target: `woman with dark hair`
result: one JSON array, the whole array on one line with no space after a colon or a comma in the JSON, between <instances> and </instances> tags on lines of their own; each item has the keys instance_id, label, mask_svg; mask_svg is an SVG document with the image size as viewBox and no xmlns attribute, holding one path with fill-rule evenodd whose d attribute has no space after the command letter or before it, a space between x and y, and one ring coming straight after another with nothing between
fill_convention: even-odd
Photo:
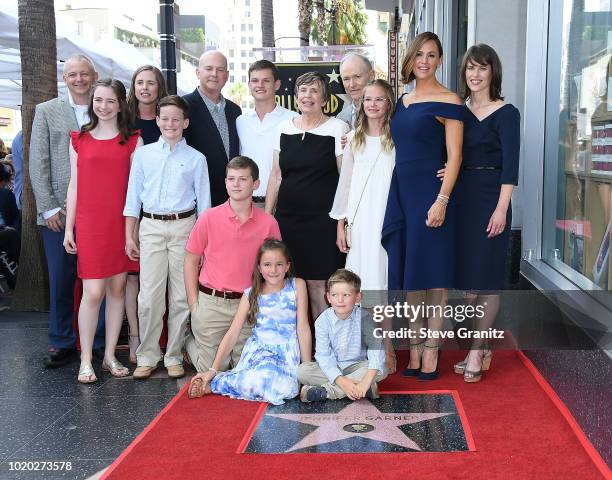
<instances>
[{"instance_id":1,"label":"woman with dark hair","mask_svg":"<svg viewBox=\"0 0 612 480\"><path fill-rule=\"evenodd\" d=\"M127 99L128 108L133 122L132 127L140 131L140 135L145 145L159 141L161 133L156 121L158 101L168 95L165 79L159 69L151 65L145 65L137 68L132 77L130 90ZM136 351L140 344L138 317L139 265L135 262L135 270L129 270L126 285L125 306L129 327L129 362L137 364ZM137 235L138 225L135 230Z\"/></svg>"},{"instance_id":2,"label":"woman with dark hair","mask_svg":"<svg viewBox=\"0 0 612 480\"><path fill-rule=\"evenodd\" d=\"M455 246L455 288L467 291L468 300L475 305L483 306L484 316L474 319L476 330L487 331L492 325L499 310L500 300L499 294L487 291L503 289L506 260L511 224L511 197L518 178L520 143L520 112L512 105L504 102L504 98L501 94L502 76L502 65L495 51L488 45L480 44L471 47L464 56L460 71L461 93L465 101L465 121L462 171L455 190L457 228ZM481 372L489 368L492 355L485 341L475 337L466 360L455 365L455 372L464 375L465 382L478 382L482 376Z\"/></svg>"},{"instance_id":3,"label":"woman with dark hair","mask_svg":"<svg viewBox=\"0 0 612 480\"><path fill-rule=\"evenodd\" d=\"M325 298L325 282L333 272L344 265L345 257L336 246L336 221L328 216L332 206L338 182L343 150L340 139L350 129L344 121L324 115L323 109L330 96L327 76L317 72L308 72L296 79L295 94L301 115L280 124L274 149L273 164L266 194L265 210L269 213L275 213L283 239L292 253L296 274L307 281L312 317L316 318L327 306Z\"/></svg>"},{"instance_id":4,"label":"woman with dark hair","mask_svg":"<svg viewBox=\"0 0 612 480\"><path fill-rule=\"evenodd\" d=\"M438 36L430 31L415 36L404 57L401 71L403 83L415 82L414 90L399 99L391 125L391 131L396 150L396 161L391 183L382 232L381 243L388 253L389 290L408 291L406 301L414 306L426 305L425 311L432 314L426 320L430 335L421 335L424 316L411 318L410 328L418 334L411 340L410 363L404 371L404 376L416 376L423 381L437 378L439 338L435 335L442 327L444 318L442 313L447 302L447 289L452 286L454 215L451 194L461 165L462 125L463 115L460 98L437 81L435 74L442 61L442 47ZM446 173L441 186L435 173L447 162Z\"/></svg>"},{"instance_id":5,"label":"woman with dark hair","mask_svg":"<svg viewBox=\"0 0 612 480\"><path fill-rule=\"evenodd\" d=\"M91 362L92 346L102 299L106 296L106 344L102 368L118 378L130 373L115 357L115 349L124 315L126 272L133 268L125 252L125 218L123 214L132 155L136 147L142 144L138 131L131 130L125 88L119 80L107 79L95 82L90 99L88 110L90 121L82 127L80 132L72 132L70 151L71 175L68 190L66 223L64 245L68 253L76 254L78 245L77 269L78 275L83 281L83 292L78 317L81 351L81 364L77 380L83 384L97 381Z\"/></svg>"},{"instance_id":6,"label":"woman with dark hair","mask_svg":"<svg viewBox=\"0 0 612 480\"><path fill-rule=\"evenodd\" d=\"M134 128L140 130L142 139L144 144L154 143L158 140L161 134L156 122L157 109L157 105L160 99L168 95L165 79L159 69L151 65L145 65L138 68L132 76L131 85L127 100L130 114L131 114Z\"/></svg>"},{"instance_id":7,"label":"woman with dark hair","mask_svg":"<svg viewBox=\"0 0 612 480\"><path fill-rule=\"evenodd\" d=\"M13 176L7 165L0 163L0 272L5 278L9 288L14 289L16 280L16 275L17 263L19 258L20 242L20 236L18 231L14 228L19 216L19 211L16 204L15 195L9 187Z\"/></svg>"}]
</instances>

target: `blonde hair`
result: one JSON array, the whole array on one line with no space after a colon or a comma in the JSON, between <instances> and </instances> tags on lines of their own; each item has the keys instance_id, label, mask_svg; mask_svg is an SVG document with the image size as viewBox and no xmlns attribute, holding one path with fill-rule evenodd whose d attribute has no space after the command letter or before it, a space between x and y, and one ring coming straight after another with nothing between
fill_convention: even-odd
<instances>
[{"instance_id":1,"label":"blonde hair","mask_svg":"<svg viewBox=\"0 0 612 480\"><path fill-rule=\"evenodd\" d=\"M345 283L352 287L356 292L360 292L361 288L361 280L359 276L350 270L342 268L335 271L326 282L326 289L328 293L334 284Z\"/></svg>"},{"instance_id":2,"label":"blonde hair","mask_svg":"<svg viewBox=\"0 0 612 480\"><path fill-rule=\"evenodd\" d=\"M394 145L391 135L390 127L390 123L395 107L395 96L392 88L390 84L384 80L380 79L376 79L369 82L364 88L360 104L355 121L355 133L350 147L355 151L361 151L365 146L365 137L368 124L368 119L365 114L363 98L367 89L372 86L379 86L385 93L385 97L389 103L382 127L381 136L381 145L384 152L389 153L393 149Z\"/></svg>"}]
</instances>

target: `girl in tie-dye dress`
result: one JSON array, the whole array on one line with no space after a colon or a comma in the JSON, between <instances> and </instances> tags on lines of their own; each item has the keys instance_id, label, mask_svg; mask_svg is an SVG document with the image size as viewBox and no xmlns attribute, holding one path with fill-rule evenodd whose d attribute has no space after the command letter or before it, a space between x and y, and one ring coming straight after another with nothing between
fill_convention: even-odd
<instances>
[{"instance_id":1,"label":"girl in tie-dye dress","mask_svg":"<svg viewBox=\"0 0 612 480\"><path fill-rule=\"evenodd\" d=\"M286 246L278 240L268 238L259 249L255 270L253 274L253 286L245 291L232 324L220 344L212 367L206 372L199 373L193 377L189 389L189 398L195 398L210 393L214 393L247 400L264 401L278 405L298 394L297 368L301 361L310 361L312 339L307 317L307 292L304 280L293 277L291 259ZM255 325L251 336L244 346L240 360L234 369L226 372L217 372L223 360L233 349L245 321Z\"/></svg>"}]
</instances>

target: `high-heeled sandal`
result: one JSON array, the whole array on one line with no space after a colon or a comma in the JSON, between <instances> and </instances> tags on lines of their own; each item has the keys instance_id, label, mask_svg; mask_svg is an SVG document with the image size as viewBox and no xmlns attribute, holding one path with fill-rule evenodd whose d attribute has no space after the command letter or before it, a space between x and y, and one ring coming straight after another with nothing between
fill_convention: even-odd
<instances>
[{"instance_id":1,"label":"high-heeled sandal","mask_svg":"<svg viewBox=\"0 0 612 480\"><path fill-rule=\"evenodd\" d=\"M91 364L87 364L80 366L77 379L79 383L86 384L93 383L98 380Z\"/></svg>"},{"instance_id":2,"label":"high-heeled sandal","mask_svg":"<svg viewBox=\"0 0 612 480\"><path fill-rule=\"evenodd\" d=\"M113 359L108 363L105 358L102 363L102 370L109 372L112 376L120 378L125 377L129 375L129 369L121 364L117 359Z\"/></svg>"},{"instance_id":3,"label":"high-heeled sandal","mask_svg":"<svg viewBox=\"0 0 612 480\"><path fill-rule=\"evenodd\" d=\"M481 371L489 370L492 358L492 351L487 349L486 349L484 354L482 364ZM454 365L454 369L455 373L462 375L464 374L467 363L467 355L465 361L459 362Z\"/></svg>"},{"instance_id":4,"label":"high-heeled sandal","mask_svg":"<svg viewBox=\"0 0 612 480\"><path fill-rule=\"evenodd\" d=\"M427 372L419 371L418 376L418 380L428 381L437 379L439 374L438 370L439 366L439 360L441 355L441 351L439 348L439 344L433 345L428 345L425 341L424 348L429 349L437 349L437 357L436 366L435 370L431 372Z\"/></svg>"},{"instance_id":5,"label":"high-heeled sandal","mask_svg":"<svg viewBox=\"0 0 612 480\"><path fill-rule=\"evenodd\" d=\"M467 383L475 383L479 382L482 378L482 373L486 364L487 371L490 366L492 355L490 351L480 350L479 354L481 361L481 366L480 370L476 371L472 371L465 369L464 374L464 381ZM487 358L487 353L489 354Z\"/></svg>"},{"instance_id":6,"label":"high-heeled sandal","mask_svg":"<svg viewBox=\"0 0 612 480\"><path fill-rule=\"evenodd\" d=\"M407 377L418 377L420 370L420 366L416 368L411 368L408 366L402 371L402 376ZM415 350L421 353L418 355L421 356L424 348L424 344L426 340L424 340L418 343L410 344L410 350Z\"/></svg>"},{"instance_id":7,"label":"high-heeled sandal","mask_svg":"<svg viewBox=\"0 0 612 480\"><path fill-rule=\"evenodd\" d=\"M137 364L137 362L136 351L140 344L140 342L139 335L130 333L128 342L129 348L129 362L133 364Z\"/></svg>"}]
</instances>

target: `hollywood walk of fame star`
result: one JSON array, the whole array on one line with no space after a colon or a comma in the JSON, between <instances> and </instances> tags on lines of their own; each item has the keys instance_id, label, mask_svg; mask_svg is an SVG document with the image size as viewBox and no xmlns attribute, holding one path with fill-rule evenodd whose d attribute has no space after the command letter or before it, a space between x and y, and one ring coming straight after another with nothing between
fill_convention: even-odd
<instances>
[{"instance_id":1,"label":"hollywood walk of fame star","mask_svg":"<svg viewBox=\"0 0 612 480\"><path fill-rule=\"evenodd\" d=\"M338 81L339 75L340 77L339 73L335 73L335 67L330 74L325 74L329 77L330 81L330 85L334 82L341 83Z\"/></svg>"},{"instance_id":2,"label":"hollywood walk of fame star","mask_svg":"<svg viewBox=\"0 0 612 480\"><path fill-rule=\"evenodd\" d=\"M351 403L337 413L266 414L270 416L315 426L319 427L285 451L288 452L345 439L356 436L396 445L413 450L421 451L420 446L397 427L434 419L453 414L452 412L422 413L392 412L382 412L368 400L359 400Z\"/></svg>"}]
</instances>

